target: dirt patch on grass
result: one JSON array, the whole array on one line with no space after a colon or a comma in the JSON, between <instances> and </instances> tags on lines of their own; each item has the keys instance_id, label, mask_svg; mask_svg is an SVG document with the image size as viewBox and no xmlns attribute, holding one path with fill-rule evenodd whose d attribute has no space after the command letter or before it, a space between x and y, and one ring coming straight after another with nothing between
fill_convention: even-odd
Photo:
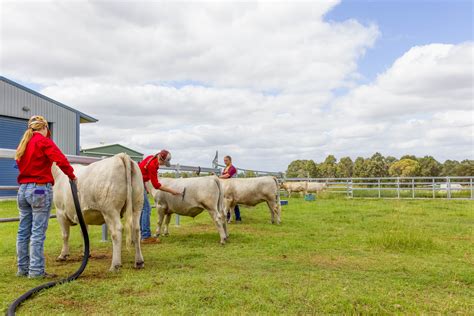
<instances>
[{"instance_id":1,"label":"dirt patch on grass","mask_svg":"<svg viewBox=\"0 0 474 316\"><path fill-rule=\"evenodd\" d=\"M90 254L89 260L111 260L112 258L112 254L110 253L106 253L94 251L93 250ZM66 262L78 262L82 261L83 257L82 255L69 256Z\"/></svg>"}]
</instances>

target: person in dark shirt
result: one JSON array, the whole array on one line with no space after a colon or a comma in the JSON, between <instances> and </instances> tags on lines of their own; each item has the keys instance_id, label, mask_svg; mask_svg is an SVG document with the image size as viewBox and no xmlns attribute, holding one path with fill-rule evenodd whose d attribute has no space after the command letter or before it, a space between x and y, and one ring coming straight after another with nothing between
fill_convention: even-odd
<instances>
[{"instance_id":1,"label":"person in dark shirt","mask_svg":"<svg viewBox=\"0 0 474 316\"><path fill-rule=\"evenodd\" d=\"M224 158L224 162L226 166L223 171L219 178L224 179L228 179L236 176L237 174L237 170L233 165L231 156L225 156ZM236 222L242 222L242 219L240 215L240 210L238 205L236 205L234 209L235 218ZM231 215L229 211L227 214L227 221L229 222L231 218Z\"/></svg>"}]
</instances>

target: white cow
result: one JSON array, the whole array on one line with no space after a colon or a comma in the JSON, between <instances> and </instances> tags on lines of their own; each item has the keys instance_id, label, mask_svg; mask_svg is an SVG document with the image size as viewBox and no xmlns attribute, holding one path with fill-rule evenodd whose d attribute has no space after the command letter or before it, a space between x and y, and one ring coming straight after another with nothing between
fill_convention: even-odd
<instances>
[{"instance_id":1,"label":"white cow","mask_svg":"<svg viewBox=\"0 0 474 316\"><path fill-rule=\"evenodd\" d=\"M237 204L247 206L254 206L262 202L266 202L270 211L272 223L280 224L281 208L280 201L278 180L275 177L269 176L264 177L250 178L241 178L219 179L224 190L225 210L225 214L233 210Z\"/></svg>"},{"instance_id":2,"label":"white cow","mask_svg":"<svg viewBox=\"0 0 474 316\"><path fill-rule=\"evenodd\" d=\"M289 182L284 182L281 184L281 188L286 191L288 192L288 196L291 197L291 193L294 192L303 192L304 196L305 195L307 194L308 186L308 182L302 181L287 181Z\"/></svg>"},{"instance_id":3,"label":"white cow","mask_svg":"<svg viewBox=\"0 0 474 316\"><path fill-rule=\"evenodd\" d=\"M307 182L307 193L318 193L326 189L327 187L327 183L315 182Z\"/></svg>"},{"instance_id":4,"label":"white cow","mask_svg":"<svg viewBox=\"0 0 474 316\"><path fill-rule=\"evenodd\" d=\"M73 165L77 179L78 195L85 223L89 225L101 225L106 223L110 231L113 245L113 253L110 271L118 271L121 265L122 224L121 217L125 217L125 227L128 245L135 244L135 268L143 268L144 262L140 246L140 217L143 204L143 184L141 172L137 164L131 160L128 155L122 153L86 166ZM66 260L69 254L69 247L68 243L70 226L78 224L78 222L68 178L57 167L53 165L53 174L55 179L54 192L54 199L57 217L62 231L63 241L62 251L57 260Z\"/></svg>"},{"instance_id":5,"label":"white cow","mask_svg":"<svg viewBox=\"0 0 474 316\"><path fill-rule=\"evenodd\" d=\"M195 217L205 210L207 210L218 229L221 244L225 244L228 236L225 218L223 200L223 191L217 176L206 176L208 177L184 178L175 179L169 178L161 178L160 182L167 187L174 189L180 192L184 191L184 196L175 196L170 194L153 188L153 186L147 181L147 188L154 198L156 207L159 215L159 219L156 234L160 236L163 222L165 220L164 236L169 234L169 224L172 213L184 216Z\"/></svg>"},{"instance_id":6,"label":"white cow","mask_svg":"<svg viewBox=\"0 0 474 316\"><path fill-rule=\"evenodd\" d=\"M450 191L462 191L463 189L462 185L458 183L450 183L449 186ZM439 188L442 189L438 192L443 193L447 193L448 189L448 184L446 183L444 184L440 184Z\"/></svg>"}]
</instances>

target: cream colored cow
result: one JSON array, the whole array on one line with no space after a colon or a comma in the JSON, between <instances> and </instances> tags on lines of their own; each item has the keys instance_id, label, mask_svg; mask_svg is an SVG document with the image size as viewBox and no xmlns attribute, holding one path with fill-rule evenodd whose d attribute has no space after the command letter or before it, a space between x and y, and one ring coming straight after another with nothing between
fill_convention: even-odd
<instances>
[{"instance_id":1,"label":"cream colored cow","mask_svg":"<svg viewBox=\"0 0 474 316\"><path fill-rule=\"evenodd\" d=\"M175 196L163 191L156 190L148 181L146 185L154 198L159 217L158 225L156 231L157 235L161 235L163 221L165 221L164 235L169 235L169 222L173 213L184 216L195 217L205 210L207 210L215 224L220 235L220 240L221 244L225 244L228 236L227 227L225 219L223 199L224 199L223 192L220 182L216 176L210 176L206 177L186 178L173 179L171 178L161 178L160 181L165 186L184 193L184 195Z\"/></svg>"},{"instance_id":2,"label":"cream colored cow","mask_svg":"<svg viewBox=\"0 0 474 316\"><path fill-rule=\"evenodd\" d=\"M144 189L141 172L137 164L131 160L128 155L122 153L112 157L95 162L87 166L73 165L77 179L78 195L85 223L89 225L101 225L106 223L111 235L113 247L113 253L110 271L117 271L121 265L122 226L121 217L125 218L125 227L128 245L135 244L135 268L141 268L145 265L140 246L140 217L143 204ZM74 205L68 177L61 172L58 167L53 166L53 175L55 179L54 191L54 201L56 208L57 218L61 228L63 239L63 246L58 260L66 260L69 254L69 241L70 226L77 225L78 221Z\"/></svg>"},{"instance_id":3,"label":"cream colored cow","mask_svg":"<svg viewBox=\"0 0 474 316\"><path fill-rule=\"evenodd\" d=\"M224 190L225 210L225 214L234 210L235 205L254 206L262 202L266 202L271 215L271 222L274 223L280 224L281 210L278 181L275 177L269 176L264 177L250 178L240 178L220 179L220 181Z\"/></svg>"}]
</instances>

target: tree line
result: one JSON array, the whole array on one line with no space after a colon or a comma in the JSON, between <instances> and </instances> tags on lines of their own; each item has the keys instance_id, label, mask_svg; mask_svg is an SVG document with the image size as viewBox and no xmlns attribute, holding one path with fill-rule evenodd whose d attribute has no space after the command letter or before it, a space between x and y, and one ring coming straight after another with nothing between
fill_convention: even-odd
<instances>
[{"instance_id":1,"label":"tree line","mask_svg":"<svg viewBox=\"0 0 474 316\"><path fill-rule=\"evenodd\" d=\"M320 163L310 160L296 160L291 162L288 166L286 173L286 177L338 178L361 177L407 177L420 176L424 177L447 176L474 176L474 160L464 160L460 161L452 160L447 160L443 163L439 162L431 156L417 157L413 155L406 155L398 159L392 156L385 157L381 154L377 152L369 158L357 157L354 162L350 157L342 157L338 162L334 155L328 155L324 161Z\"/></svg>"}]
</instances>

